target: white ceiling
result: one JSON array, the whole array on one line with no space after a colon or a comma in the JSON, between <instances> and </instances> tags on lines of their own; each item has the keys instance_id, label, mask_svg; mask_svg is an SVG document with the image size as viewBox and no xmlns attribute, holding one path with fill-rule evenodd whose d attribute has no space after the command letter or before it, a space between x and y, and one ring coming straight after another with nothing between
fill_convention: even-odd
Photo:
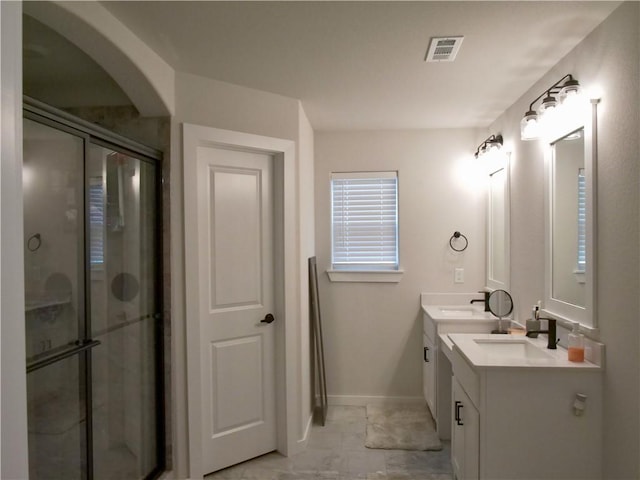
<instances>
[{"instance_id":1,"label":"white ceiling","mask_svg":"<svg viewBox=\"0 0 640 480\"><path fill-rule=\"evenodd\" d=\"M300 99L314 128L318 130L355 129L401 129L486 127L614 10L620 2L571 1L425 2L328 2L106 1L102 4L177 70ZM431 36L465 35L455 63L424 63Z\"/></svg>"}]
</instances>

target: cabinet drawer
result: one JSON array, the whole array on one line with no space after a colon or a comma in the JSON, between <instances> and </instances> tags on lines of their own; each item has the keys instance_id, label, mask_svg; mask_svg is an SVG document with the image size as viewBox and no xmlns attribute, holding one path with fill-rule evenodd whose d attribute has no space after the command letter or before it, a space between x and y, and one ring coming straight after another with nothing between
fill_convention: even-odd
<instances>
[{"instance_id":1,"label":"cabinet drawer","mask_svg":"<svg viewBox=\"0 0 640 480\"><path fill-rule=\"evenodd\" d=\"M452 354L452 366L453 374L460 384L475 406L479 408L480 389L479 382L479 377L469 364L454 346Z\"/></svg>"},{"instance_id":2,"label":"cabinet drawer","mask_svg":"<svg viewBox=\"0 0 640 480\"><path fill-rule=\"evenodd\" d=\"M423 329L424 333L431 341L431 342L435 343L436 335L436 325L429 315L423 313Z\"/></svg>"}]
</instances>

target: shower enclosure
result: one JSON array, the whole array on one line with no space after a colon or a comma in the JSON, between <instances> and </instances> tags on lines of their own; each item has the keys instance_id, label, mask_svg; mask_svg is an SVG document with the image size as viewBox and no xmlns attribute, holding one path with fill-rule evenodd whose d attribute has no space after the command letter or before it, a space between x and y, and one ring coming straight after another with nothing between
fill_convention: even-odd
<instances>
[{"instance_id":1,"label":"shower enclosure","mask_svg":"<svg viewBox=\"0 0 640 480\"><path fill-rule=\"evenodd\" d=\"M129 479L152 478L164 470L164 433L161 278L159 153L33 100L24 99L24 162L23 173L24 209L27 381L29 458L30 479Z\"/></svg>"}]
</instances>

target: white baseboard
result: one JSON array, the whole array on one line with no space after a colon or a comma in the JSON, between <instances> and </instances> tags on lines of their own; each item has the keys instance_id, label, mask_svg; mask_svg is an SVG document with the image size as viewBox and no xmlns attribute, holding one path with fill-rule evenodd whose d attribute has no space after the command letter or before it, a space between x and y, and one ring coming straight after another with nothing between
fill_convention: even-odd
<instances>
[{"instance_id":1,"label":"white baseboard","mask_svg":"<svg viewBox=\"0 0 640 480\"><path fill-rule=\"evenodd\" d=\"M412 404L417 405L426 403L424 397L420 396L369 396L347 395L327 395L328 405L357 406L376 405L399 404Z\"/></svg>"}]
</instances>

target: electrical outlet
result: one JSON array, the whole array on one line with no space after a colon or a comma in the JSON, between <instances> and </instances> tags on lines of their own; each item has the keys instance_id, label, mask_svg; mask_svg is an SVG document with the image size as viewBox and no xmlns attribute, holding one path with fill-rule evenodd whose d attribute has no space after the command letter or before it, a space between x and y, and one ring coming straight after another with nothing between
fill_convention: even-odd
<instances>
[{"instance_id":1,"label":"electrical outlet","mask_svg":"<svg viewBox=\"0 0 640 480\"><path fill-rule=\"evenodd\" d=\"M464 283L464 268L455 268L454 275L454 283L460 283L458 284Z\"/></svg>"}]
</instances>

